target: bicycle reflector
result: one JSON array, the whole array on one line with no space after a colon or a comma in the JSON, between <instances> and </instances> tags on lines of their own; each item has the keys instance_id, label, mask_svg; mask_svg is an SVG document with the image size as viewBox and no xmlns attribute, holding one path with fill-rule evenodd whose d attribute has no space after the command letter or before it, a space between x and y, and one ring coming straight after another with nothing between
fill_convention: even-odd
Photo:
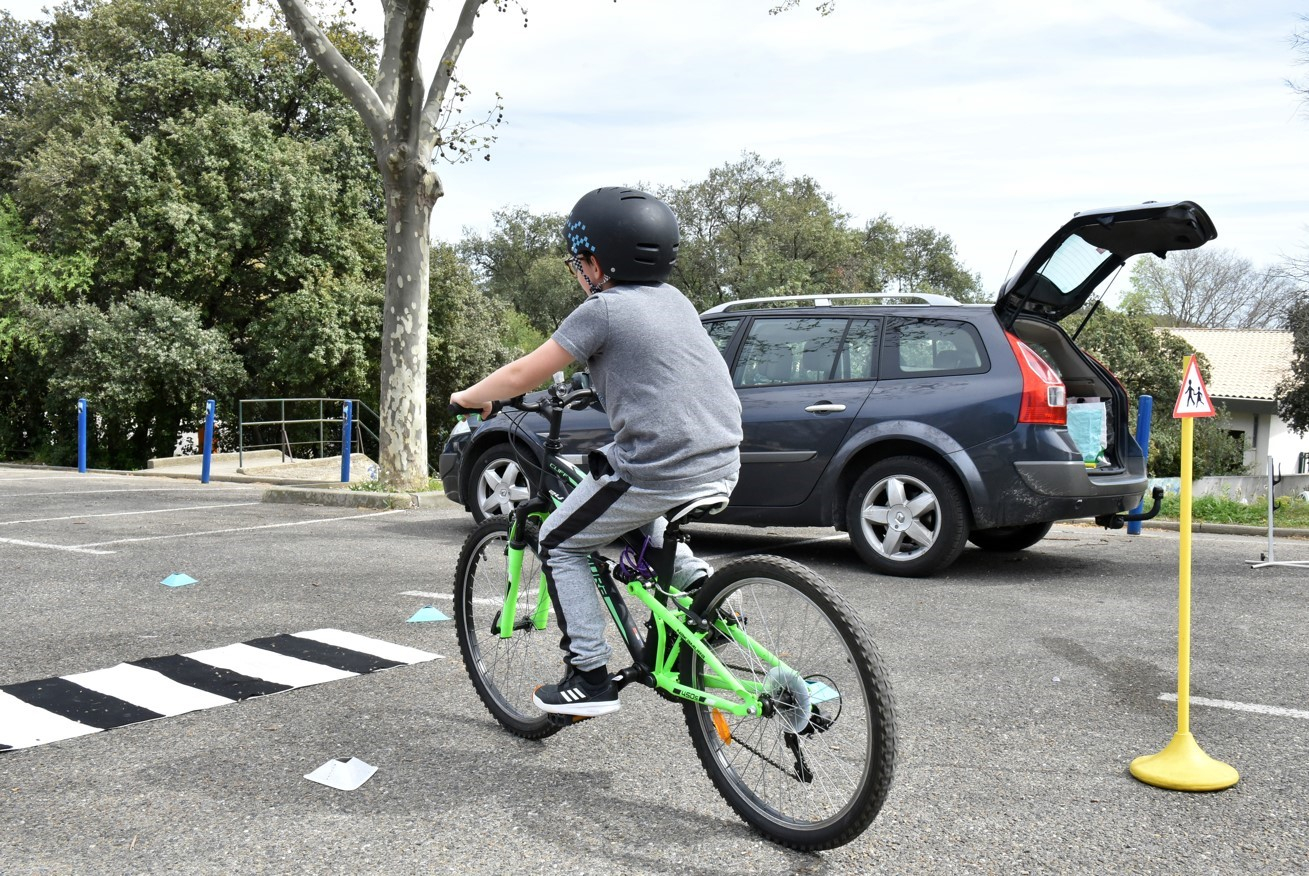
<instances>
[{"instance_id":1,"label":"bicycle reflector","mask_svg":"<svg viewBox=\"0 0 1309 876\"><path fill-rule=\"evenodd\" d=\"M1022 377L1022 390L1018 422L1033 424L1066 425L1067 418L1066 399L1066 389L1059 376L1039 354L1012 333L1006 333L1006 337L1016 357Z\"/></svg>"},{"instance_id":2,"label":"bicycle reflector","mask_svg":"<svg viewBox=\"0 0 1309 876\"><path fill-rule=\"evenodd\" d=\"M720 739L725 745L730 745L732 741L731 730L725 717L719 709L713 708L711 711L712 720L715 728Z\"/></svg>"}]
</instances>

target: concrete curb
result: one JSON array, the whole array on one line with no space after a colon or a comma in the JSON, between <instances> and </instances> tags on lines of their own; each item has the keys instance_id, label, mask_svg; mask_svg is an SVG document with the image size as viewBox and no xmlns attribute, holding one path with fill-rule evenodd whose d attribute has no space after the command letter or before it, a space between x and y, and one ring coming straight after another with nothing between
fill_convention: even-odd
<instances>
[{"instance_id":1,"label":"concrete curb","mask_svg":"<svg viewBox=\"0 0 1309 876\"><path fill-rule=\"evenodd\" d=\"M264 491L261 501L268 503L301 504L395 510L394 509L438 508L453 509L460 508L441 493L391 493L340 489L318 488L307 486L276 486Z\"/></svg>"}]
</instances>

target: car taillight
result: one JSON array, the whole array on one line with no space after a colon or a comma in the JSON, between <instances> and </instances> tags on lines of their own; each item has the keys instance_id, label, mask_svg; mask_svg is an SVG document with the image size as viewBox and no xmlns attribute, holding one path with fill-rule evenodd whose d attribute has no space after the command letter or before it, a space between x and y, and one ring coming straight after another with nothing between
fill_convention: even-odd
<instances>
[{"instance_id":1,"label":"car taillight","mask_svg":"<svg viewBox=\"0 0 1309 876\"><path fill-rule=\"evenodd\" d=\"M1013 334L1005 333L1019 365L1023 383L1018 421L1022 423L1060 425L1065 425L1067 420L1066 403L1066 388L1055 371L1033 350Z\"/></svg>"}]
</instances>

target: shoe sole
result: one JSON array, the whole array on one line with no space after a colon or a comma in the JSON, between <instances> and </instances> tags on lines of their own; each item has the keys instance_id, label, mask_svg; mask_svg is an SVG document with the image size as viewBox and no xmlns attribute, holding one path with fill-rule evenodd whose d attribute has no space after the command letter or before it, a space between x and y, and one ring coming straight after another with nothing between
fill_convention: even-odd
<instances>
[{"instance_id":1,"label":"shoe sole","mask_svg":"<svg viewBox=\"0 0 1309 876\"><path fill-rule=\"evenodd\" d=\"M538 696L534 695L533 701L536 706L543 711L552 714L570 715L584 717L596 717L618 711L621 707L621 702L617 700L610 701L570 704L548 704L542 701Z\"/></svg>"}]
</instances>

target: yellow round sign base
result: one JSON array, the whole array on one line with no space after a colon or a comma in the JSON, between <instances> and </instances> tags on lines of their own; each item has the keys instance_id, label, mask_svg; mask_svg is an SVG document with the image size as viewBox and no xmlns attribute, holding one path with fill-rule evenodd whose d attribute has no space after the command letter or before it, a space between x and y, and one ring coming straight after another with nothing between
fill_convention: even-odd
<instances>
[{"instance_id":1,"label":"yellow round sign base","mask_svg":"<svg viewBox=\"0 0 1309 876\"><path fill-rule=\"evenodd\" d=\"M1221 790L1235 785L1239 778L1237 771L1226 763L1213 759L1204 752L1189 732L1178 732L1160 753L1135 758L1129 768L1132 775L1142 782L1166 789L1189 791L1208 791Z\"/></svg>"}]
</instances>

